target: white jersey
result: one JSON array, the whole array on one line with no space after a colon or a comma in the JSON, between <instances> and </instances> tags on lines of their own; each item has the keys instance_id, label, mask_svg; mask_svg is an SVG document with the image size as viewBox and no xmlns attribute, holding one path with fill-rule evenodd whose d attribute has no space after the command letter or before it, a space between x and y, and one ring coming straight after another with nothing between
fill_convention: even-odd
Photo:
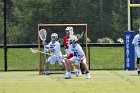
<instances>
[{"instance_id":1,"label":"white jersey","mask_svg":"<svg viewBox=\"0 0 140 93\"><path fill-rule=\"evenodd\" d=\"M135 51L138 58L139 57L140 59L140 35L138 33L134 38L132 42L132 43L135 47Z\"/></svg>"},{"instance_id":2,"label":"white jersey","mask_svg":"<svg viewBox=\"0 0 140 93\"><path fill-rule=\"evenodd\" d=\"M85 56L85 54L82 48L79 44L75 44L77 45L74 47L71 45L69 46L67 54L68 53L69 54L74 54L72 55L79 58L81 56Z\"/></svg>"},{"instance_id":3,"label":"white jersey","mask_svg":"<svg viewBox=\"0 0 140 93\"><path fill-rule=\"evenodd\" d=\"M50 51L50 54L53 55L58 56L62 56L61 50L60 49L61 47L59 42L58 41L54 42L51 41L47 46L49 49L54 49L54 51Z\"/></svg>"}]
</instances>

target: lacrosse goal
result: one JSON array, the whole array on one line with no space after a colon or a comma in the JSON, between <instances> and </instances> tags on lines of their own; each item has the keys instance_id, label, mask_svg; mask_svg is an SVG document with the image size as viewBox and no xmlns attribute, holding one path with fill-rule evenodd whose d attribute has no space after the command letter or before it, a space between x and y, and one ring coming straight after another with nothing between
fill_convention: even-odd
<instances>
[{"instance_id":1,"label":"lacrosse goal","mask_svg":"<svg viewBox=\"0 0 140 93\"><path fill-rule=\"evenodd\" d=\"M82 47L85 53L87 60L87 64L88 62L88 44L87 46L88 41L87 26L87 24L38 24L38 52L39 50L40 52L43 48L42 42L39 36L39 33L40 29L45 29L47 32L46 41L48 44L51 40L51 33L57 33L59 37L59 41L61 45L62 45L61 50L64 56L64 54L65 54L63 46L63 39L66 34L65 33L65 28L68 26L72 26L74 30L74 33L78 38L79 39L78 42ZM47 55L44 56L44 54L42 54L39 52L38 55L38 67L39 75L41 75L45 69L45 59L47 58L44 58L49 56ZM52 67L50 67L50 69L57 70L61 70L63 69L59 67L61 66L57 66L57 64Z\"/></svg>"}]
</instances>

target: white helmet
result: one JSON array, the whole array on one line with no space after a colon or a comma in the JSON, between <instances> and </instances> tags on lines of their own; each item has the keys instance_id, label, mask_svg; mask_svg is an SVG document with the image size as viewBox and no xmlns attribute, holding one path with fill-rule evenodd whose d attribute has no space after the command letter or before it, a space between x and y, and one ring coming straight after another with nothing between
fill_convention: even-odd
<instances>
[{"instance_id":1,"label":"white helmet","mask_svg":"<svg viewBox=\"0 0 140 93\"><path fill-rule=\"evenodd\" d=\"M66 29L64 30L69 32L69 35L73 35L74 34L73 29L73 27L66 27Z\"/></svg>"},{"instance_id":2,"label":"white helmet","mask_svg":"<svg viewBox=\"0 0 140 93\"><path fill-rule=\"evenodd\" d=\"M51 36L51 41L57 41L58 39L58 34L56 33L52 33Z\"/></svg>"},{"instance_id":3,"label":"white helmet","mask_svg":"<svg viewBox=\"0 0 140 93\"><path fill-rule=\"evenodd\" d=\"M79 40L78 39L76 36L70 36L69 41L70 44L75 43Z\"/></svg>"}]
</instances>

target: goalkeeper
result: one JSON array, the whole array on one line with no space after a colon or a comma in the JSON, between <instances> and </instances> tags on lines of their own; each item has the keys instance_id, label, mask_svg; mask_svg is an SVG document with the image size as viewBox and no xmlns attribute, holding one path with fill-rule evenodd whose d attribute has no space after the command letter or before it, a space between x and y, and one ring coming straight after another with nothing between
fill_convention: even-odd
<instances>
[{"instance_id":1,"label":"goalkeeper","mask_svg":"<svg viewBox=\"0 0 140 93\"><path fill-rule=\"evenodd\" d=\"M76 36L71 36L69 40L70 45L68 49L68 52L66 53L71 54L72 52L73 56L73 57L69 59L66 59L66 63L68 72L68 75L67 73L65 79L70 79L71 78L71 74L70 69L71 71L71 66L73 63L76 67L77 65L78 70L80 70L80 65L79 65L81 61L84 65L84 67L86 71L87 77L85 78L89 79L90 77L89 68L88 70L88 65L86 63L86 59L84 51L83 51L81 46L77 43L78 40Z\"/></svg>"},{"instance_id":2,"label":"goalkeeper","mask_svg":"<svg viewBox=\"0 0 140 93\"><path fill-rule=\"evenodd\" d=\"M59 42L58 41L58 34L56 33L52 33L51 36L51 42L47 45L44 46L48 49L44 49L49 51L47 52L50 52L51 56L47 59L46 59L45 63L46 61L46 73L44 74L49 75L50 73L49 64L50 64L54 65L57 60L59 64L60 65L64 65L65 70L66 70L66 66L63 60L61 50L60 52L60 47L61 47ZM42 43L45 44L45 43L46 42Z\"/></svg>"},{"instance_id":3,"label":"goalkeeper","mask_svg":"<svg viewBox=\"0 0 140 93\"><path fill-rule=\"evenodd\" d=\"M134 38L132 42L132 43L135 47L135 51L137 58L137 64L138 74L140 77L140 29L139 27L139 32Z\"/></svg>"}]
</instances>

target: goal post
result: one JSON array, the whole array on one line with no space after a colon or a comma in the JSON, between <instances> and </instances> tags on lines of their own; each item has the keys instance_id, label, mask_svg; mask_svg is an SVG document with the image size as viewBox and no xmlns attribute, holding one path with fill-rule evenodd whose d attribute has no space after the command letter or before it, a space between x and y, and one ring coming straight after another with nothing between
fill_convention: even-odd
<instances>
[{"instance_id":1,"label":"goal post","mask_svg":"<svg viewBox=\"0 0 140 93\"><path fill-rule=\"evenodd\" d=\"M131 4L131 0L128 0L128 31L129 31L133 30L131 28L131 9L129 8L140 8L140 4Z\"/></svg>"},{"instance_id":2,"label":"goal post","mask_svg":"<svg viewBox=\"0 0 140 93\"><path fill-rule=\"evenodd\" d=\"M128 30L124 32L124 69L127 70L134 70L135 68L135 63L134 50L134 46L132 45L132 41L134 37L134 30L133 32L131 25L132 27L131 19L132 15L131 14L132 10L131 12L131 8L140 8L140 4L131 4L131 0L128 0Z\"/></svg>"},{"instance_id":3,"label":"goal post","mask_svg":"<svg viewBox=\"0 0 140 93\"><path fill-rule=\"evenodd\" d=\"M79 43L84 45L85 49L84 52L85 50L85 54L87 59L87 63L89 63L89 61L88 56L89 58L88 51L88 34L87 29L88 31L87 24L38 24L38 50L41 51L42 46L41 45L41 41L39 35L40 28L41 29L46 29L48 33L49 31L50 34L46 36L48 37L46 38L50 39L50 38L51 33L55 33L54 32L58 33L59 38L61 38L61 40L64 38L62 37L61 36L64 35L65 35L65 29L67 26L71 26L75 28L79 28L81 31L82 27L83 29L81 32L74 29L74 33L77 34L81 34L83 30L84 32L84 34L82 38L84 40L84 44L82 40L82 42L79 42ZM42 55L39 51L38 56L38 67L39 75L43 74L42 73L42 67L43 69L42 64L42 63L46 62L45 61L45 56L42 57ZM62 31L57 31L57 29L61 30ZM62 35L60 36L59 37L59 33ZM61 46L62 44L62 43L61 41ZM81 33L76 33L79 32ZM43 60L44 62L42 62ZM62 28L59 28L60 27ZM50 40L49 41L50 43Z\"/></svg>"}]
</instances>

